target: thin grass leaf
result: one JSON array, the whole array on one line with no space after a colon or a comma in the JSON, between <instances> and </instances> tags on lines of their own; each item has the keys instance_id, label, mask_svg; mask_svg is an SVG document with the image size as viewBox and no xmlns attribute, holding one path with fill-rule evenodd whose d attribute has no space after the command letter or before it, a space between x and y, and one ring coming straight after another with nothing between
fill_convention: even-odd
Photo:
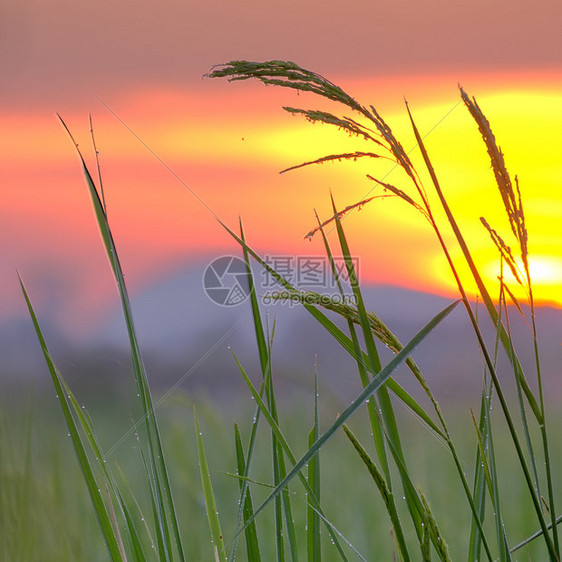
<instances>
[{"instance_id":1,"label":"thin grass leaf","mask_svg":"<svg viewBox=\"0 0 562 562\"><path fill-rule=\"evenodd\" d=\"M360 375L369 363L360 348L357 339L349 338L330 320L315 307L305 300L303 306L336 340L358 363ZM479 526L488 558L491 562L492 558L476 508L474 504L462 464L451 439L447 436L446 441L450 449L469 504ZM267 264L264 260L227 226L222 222L220 223L239 244L246 248L249 254L283 287L293 294L299 293L292 285ZM386 382L390 389L394 388L398 384L390 377ZM444 425L444 420L437 404L437 412ZM354 331L351 326L351 334L354 335ZM368 409L371 402L367 402ZM373 377L377 374L373 372Z\"/></svg>"},{"instance_id":2,"label":"thin grass leaf","mask_svg":"<svg viewBox=\"0 0 562 562\"><path fill-rule=\"evenodd\" d=\"M225 549L224 542L216 505L206 456L201 432L200 429L195 406L194 407L194 418L200 470L207 514L210 529L214 559L218 562L226 562L227 559Z\"/></svg>"},{"instance_id":3,"label":"thin grass leaf","mask_svg":"<svg viewBox=\"0 0 562 562\"><path fill-rule=\"evenodd\" d=\"M118 465L117 467L124 486L128 493L129 497L136 509L137 516L146 535L150 544L151 550L155 549L154 544L154 539L148 524L147 517L145 517L127 479ZM140 541L140 535L136 530L136 525L134 525L135 532L139 540L140 547L142 548L142 541ZM143 458L143 466L148 474L148 468ZM121 496L121 491L119 487L116 492ZM129 517L131 517L131 510L128 509Z\"/></svg>"},{"instance_id":4,"label":"thin grass leaf","mask_svg":"<svg viewBox=\"0 0 562 562\"><path fill-rule=\"evenodd\" d=\"M507 540L506 540L500 511L499 490L493 443L493 435L491 421L491 417L494 389L493 381L489 381L485 369L481 395L481 401L480 418L477 426L477 433L478 445L476 453L474 480L474 491L475 503L478 507L480 518L472 517L469 554L469 561L479 560L482 541L482 536L479 522L484 520L485 514L486 492L486 483L492 499L494 510L494 518L497 539L502 561L506 556ZM496 336L494 346L494 366L497 362L500 333L500 328L502 324L501 310L500 306L498 321L496 325ZM500 290L500 304L503 298L503 290ZM502 262L502 278L503 276L503 260Z\"/></svg>"},{"instance_id":5,"label":"thin grass leaf","mask_svg":"<svg viewBox=\"0 0 562 562\"><path fill-rule=\"evenodd\" d=\"M271 367L271 357L270 346L266 340L258 302L254 286L253 275L249 259L250 251L245 241L243 226L240 219L240 240L242 244L248 275L250 290L250 296L255 332L257 340L263 379L269 406L272 411L276 427L278 422L275 410L275 401L273 390ZM288 493L285 500L286 518L289 522L289 540L292 547L296 552L296 543ZM262 410L258 408L253 424L245 477L248 476L249 466L256 437L258 416ZM347 560L338 539L338 538L330 526L328 530L335 546L343 560ZM283 453L280 449L282 471L285 472L284 465ZM236 541L236 536L229 561L233 559ZM245 487L241 494L241 507L244 501ZM320 507L317 501L313 504L318 510ZM272 443L278 437L272 434ZM290 462L294 462L294 457L288 456ZM282 442L281 447L287 452ZM240 364L235 357L240 369Z\"/></svg>"},{"instance_id":6,"label":"thin grass leaf","mask_svg":"<svg viewBox=\"0 0 562 562\"><path fill-rule=\"evenodd\" d=\"M244 498L243 512L244 522L250 519L253 514L253 508L251 496L249 489L245 490L244 487L245 483L243 478L246 473L246 466L241 438L237 424L234 424L235 442L237 465L237 474L241 476L239 481L241 494ZM257 531L255 521L245 529L246 549L248 562L260 562L261 560Z\"/></svg>"},{"instance_id":7,"label":"thin grass leaf","mask_svg":"<svg viewBox=\"0 0 562 562\"><path fill-rule=\"evenodd\" d=\"M481 530L477 522L483 523L485 516L486 494L486 476L483 465L482 456L478 447L475 460L473 494L475 508L477 509L478 515L473 514L470 536L468 558L469 562L474 562L480 559L480 555L482 540ZM481 391L480 408L479 429L485 440L491 433L491 429L488 423L489 418L493 392L493 383L484 380Z\"/></svg>"},{"instance_id":8,"label":"thin grass leaf","mask_svg":"<svg viewBox=\"0 0 562 562\"><path fill-rule=\"evenodd\" d=\"M388 487L385 479L378 469L376 465L350 429L347 425L343 425L343 430L350 441L371 475L380 493L390 518L393 527L395 539L401 555L401 559L407 562L410 558L400 519L397 511L392 492Z\"/></svg>"},{"instance_id":9,"label":"thin grass leaf","mask_svg":"<svg viewBox=\"0 0 562 562\"><path fill-rule=\"evenodd\" d=\"M498 319L498 314L490 295L482 279L462 234L444 195L423 142L408 106L406 106L417 142L437 193L452 229L480 293L492 323L496 326ZM470 320L489 369L493 365L490 358L462 284L451 259L445 243L440 233L436 227L436 233L449 263L463 299ZM543 423L543 416L534 396L527 383L524 372L515 355L513 359L517 377L539 425ZM509 350L509 337L502 327L500 337L505 350ZM491 372L495 370L492 367Z\"/></svg>"},{"instance_id":10,"label":"thin grass leaf","mask_svg":"<svg viewBox=\"0 0 562 562\"><path fill-rule=\"evenodd\" d=\"M274 520L278 562L284 562L285 558L285 537L283 531L283 517L285 514L285 521L291 520L292 516L285 511L291 507L285 501L287 494L287 490L283 490L283 494L275 498L274 507ZM282 449L277 441L276 432L272 430L271 435L272 461L273 483L275 487L283 478L286 474ZM273 388L269 348L268 346L268 355L269 363L264 381L265 395L267 401L268 409L274 422L278 425L278 419ZM290 535L290 531L287 527L287 537L289 542L289 546L292 556L292 542L294 535Z\"/></svg>"},{"instance_id":11,"label":"thin grass leaf","mask_svg":"<svg viewBox=\"0 0 562 562\"><path fill-rule=\"evenodd\" d=\"M92 421L85 409L81 408L76 398L64 380L61 380L66 394L83 431L87 439L95 457L99 467L105 476L106 487L110 486L112 492L116 499L125 524L125 529L132 552L136 560L145 560L140 539L127 504L124 500L117 484L107 465L106 458L96 437ZM118 541L122 545L116 519L113 526L116 530ZM112 511L111 497L108 497L108 505ZM126 480L122 474L123 479L126 484Z\"/></svg>"},{"instance_id":12,"label":"thin grass leaf","mask_svg":"<svg viewBox=\"0 0 562 562\"><path fill-rule=\"evenodd\" d=\"M270 364L268 352L268 346L266 340L256 295L254 279L247 250L243 245L243 254L246 265L252 315L262 374L264 380ZM248 448L248 453L245 463L245 472L240 476L248 477L254 454L257 434L260 418L260 410L257 406L253 418ZM243 517L243 511L246 504L246 494L249 493L248 481L242 479L242 484L239 503L239 511L237 521L237 528L239 528ZM234 562L238 539L237 534L234 538L231 550L229 556L229 562ZM244 240L244 232L241 218L239 222L241 239Z\"/></svg>"},{"instance_id":13,"label":"thin grass leaf","mask_svg":"<svg viewBox=\"0 0 562 562\"><path fill-rule=\"evenodd\" d=\"M540 529L534 533L513 547L511 548L510 552L513 553L517 551L526 546L536 539L541 537L543 535L543 531L544 530ZM555 519L555 525L562 523L562 514ZM549 531L553 524L549 522L548 527Z\"/></svg>"},{"instance_id":14,"label":"thin grass leaf","mask_svg":"<svg viewBox=\"0 0 562 562\"><path fill-rule=\"evenodd\" d=\"M261 368L263 377L268 370L269 360L268 346L266 340L259 306L255 289L255 283L250 263L248 250L245 242L245 238L242 221L240 218L239 222L240 232L240 238L244 243L242 246L243 254L246 265L248 277L250 300L256 340L258 347Z\"/></svg>"},{"instance_id":15,"label":"thin grass leaf","mask_svg":"<svg viewBox=\"0 0 562 562\"><path fill-rule=\"evenodd\" d=\"M484 440L474 414L471 409L471 415L476 432L479 452L479 459L482 464L482 468L488 487L494 511L494 521L496 528L498 546L499 548L500 560L511 561L511 557L501 514L501 504L499 496L499 488L493 446L492 434L487 435L487 446L485 449Z\"/></svg>"},{"instance_id":16,"label":"thin grass leaf","mask_svg":"<svg viewBox=\"0 0 562 562\"><path fill-rule=\"evenodd\" d=\"M513 293L505 283L503 287L509 296L511 301L523 319L525 319L525 315L518 300Z\"/></svg>"},{"instance_id":17,"label":"thin grass leaf","mask_svg":"<svg viewBox=\"0 0 562 562\"><path fill-rule=\"evenodd\" d=\"M308 562L321 562L321 548L320 519L319 515L315 509L309 504L307 506L307 525L306 529ZM320 503L320 458L318 454L309 462L307 473L307 480L314 493L317 502ZM309 433L308 440L308 447L312 446L319 436L318 396L318 374L315 368L314 385L314 417L313 426Z\"/></svg>"},{"instance_id":18,"label":"thin grass leaf","mask_svg":"<svg viewBox=\"0 0 562 562\"><path fill-rule=\"evenodd\" d=\"M546 530L546 523L541 508L540 500L535 488L512 418L511 414L492 361L462 284L443 241L442 246L447 256L459 288L466 309L481 350L495 386L500 404L509 429L532 500L537 517L544 532L544 538L550 555L557 557L557 550ZM420 149L436 190L468 264L480 290L492 321L497 322L498 315L487 290L474 263L464 240L441 189L434 170L420 135L411 114L408 109L411 123ZM511 360L516 372L516 376L540 425L544 420L544 414L539 408L526 380L518 361ZM509 337L503 328L500 334L501 341L506 349L510 349Z\"/></svg>"},{"instance_id":19,"label":"thin grass leaf","mask_svg":"<svg viewBox=\"0 0 562 562\"><path fill-rule=\"evenodd\" d=\"M180 560L184 561L185 557L174 505L164 453L162 447L158 425L154 410L146 373L135 330L130 302L116 248L107 218L104 206L94 182L76 142L62 118L58 117L73 143L81 164L87 187L92 203L99 230L112 268L121 300L121 304L128 333L134 371L146 429L149 460L154 485L152 489L156 495L155 502L157 507L158 521L157 527L162 535L162 539L166 560L170 560L173 555L172 538Z\"/></svg>"},{"instance_id":20,"label":"thin grass leaf","mask_svg":"<svg viewBox=\"0 0 562 562\"><path fill-rule=\"evenodd\" d=\"M336 310L330 307L337 302L332 302L324 295L320 295L320 303L316 293L304 292L305 297L299 301L305 308L342 347L348 353L358 362L359 369L366 368L367 358L360 349L358 342L354 343L353 339L344 334L339 327L317 309L314 305L321 304L329 309ZM273 269L253 250L240 238L223 223L221 224L247 251L279 284L287 289L288 298L299 300L301 292L296 290L293 286ZM443 436L441 432L424 412L423 408L410 397L407 401L408 406L423 419L430 427L435 428L439 435ZM397 396L406 397L410 395L391 377L386 384ZM406 364L412 364L409 357ZM284 293L278 293L281 299ZM372 375L377 374L372 371Z\"/></svg>"},{"instance_id":21,"label":"thin grass leaf","mask_svg":"<svg viewBox=\"0 0 562 562\"><path fill-rule=\"evenodd\" d=\"M442 537L438 527L434 520L431 526L427 524L427 509L422 499L421 491L416 489L410 477L410 473L402 459L396 450L393 442L389 437L387 432L385 432L385 437L398 469L402 480L406 496L409 494L411 500L411 504L408 508L415 511L420 518L421 531L418 535L418 539L422 549L425 538L424 527L428 527L430 531L430 538L439 553L442 548Z\"/></svg>"},{"instance_id":22,"label":"thin grass leaf","mask_svg":"<svg viewBox=\"0 0 562 562\"><path fill-rule=\"evenodd\" d=\"M118 488L116 492L118 496L119 502L123 507L123 512L125 517L128 530L129 531L128 536L133 559L138 562L146 562L146 558L144 552L142 542L131 514L123 497Z\"/></svg>"},{"instance_id":23,"label":"thin grass leaf","mask_svg":"<svg viewBox=\"0 0 562 562\"><path fill-rule=\"evenodd\" d=\"M269 410L269 408L262 398L261 394L254 386L235 354L233 352L233 356L244 379L260 411L268 423L278 442L290 463L294 466L297 462L295 457L287 440L284 436L275 419ZM298 476L306 491L308 504L315 508L323 519L327 521L323 514L322 510L313 490L304 475L299 472ZM340 556L343 560L347 560L335 533L334 534L335 527L329 522L328 529ZM255 514L246 522L246 526L252 522L255 518ZM237 531L238 535L245 527L243 527ZM350 542L346 540L347 545L352 546ZM342 536L338 530L337 535Z\"/></svg>"},{"instance_id":24,"label":"thin grass leaf","mask_svg":"<svg viewBox=\"0 0 562 562\"><path fill-rule=\"evenodd\" d=\"M125 561L124 553L120 549L115 529L112 523L111 518L102 496L101 487L94 474L94 466L90 461L86 452L78 426L73 417L62 382L62 378L52 359L40 327L33 307L21 278L18 273L20 286L31 318L56 391L57 396L74 448L75 452L91 498L98 523L109 554L112 561Z\"/></svg>"},{"instance_id":25,"label":"thin grass leaf","mask_svg":"<svg viewBox=\"0 0 562 562\"><path fill-rule=\"evenodd\" d=\"M520 417L528 453L531 470L533 475L535 488L537 496L542 498L541 489L537 466L537 462L534 451L533 442L530 432L523 398L522 394L522 390L517 377L515 375L515 383ZM509 352L512 358L515 352L511 331L509 312L505 300L505 294L503 291L503 277L500 281L501 292L500 305L504 310L505 323L506 331L508 335L510 343L510 350Z\"/></svg>"},{"instance_id":26,"label":"thin grass leaf","mask_svg":"<svg viewBox=\"0 0 562 562\"><path fill-rule=\"evenodd\" d=\"M335 222L341 249L347 269L348 275L355 299L359 320L369 362L373 372L378 372L382 368L371 328L371 323L364 303L357 276L347 241L332 197L332 205L335 217ZM384 421L386 431L401 462L405 464L404 456L399 433L391 401L388 394L388 389L382 385L377 394L381 414ZM410 496L409 489L403 483L407 504L417 533L420 537L422 532L421 518L414 506L416 500ZM390 476L384 447L379 447L377 452L385 470L386 478L388 485L392 489Z\"/></svg>"},{"instance_id":27,"label":"thin grass leaf","mask_svg":"<svg viewBox=\"0 0 562 562\"><path fill-rule=\"evenodd\" d=\"M278 511L276 514L276 528L279 548L278 555L280 560L284 561L284 554L285 547L284 543L283 522L284 521L286 532L289 555L290 560L298 560L298 554L295 529L289 491L286 487L278 498L280 502L275 506ZM283 448L278 444L274 433L272 432L273 465L274 471L274 485L276 485L286 477L286 471L285 460L283 456ZM276 410L274 410L276 419Z\"/></svg>"},{"instance_id":28,"label":"thin grass leaf","mask_svg":"<svg viewBox=\"0 0 562 562\"><path fill-rule=\"evenodd\" d=\"M335 312L354 324L359 324L357 309L353 306L345 303L345 294L339 299L334 299L329 296L311 291L300 291L296 292L280 291L272 295L272 299L281 301L286 299L295 302L313 304ZM436 424L427 413L425 409L398 383L393 379L388 379L387 386L392 392L442 439L446 439L446 435ZM398 339L374 313L370 312L368 314L372 332L385 346L395 353L399 352L403 347ZM432 401L435 409L440 412L439 406L435 400L419 368L411 356L405 361L408 367ZM353 357L359 357L363 353L358 345ZM364 362L368 361L365 355ZM355 333L351 327L350 332Z\"/></svg>"},{"instance_id":29,"label":"thin grass leaf","mask_svg":"<svg viewBox=\"0 0 562 562\"><path fill-rule=\"evenodd\" d=\"M389 378L386 384L398 396L404 399L405 404L410 406L414 412L432 428L434 428L437 434L444 439L451 453L464 490L474 515L477 526L481 533L488 558L491 561L491 554L475 507L461 462L449 433L439 405L433 396L421 372L411 357L406 360L408 366L430 399L442 425L444 432L438 429L420 405L404 391L393 378ZM374 313L369 313L369 318L373 332L381 342L396 354L401 350L402 346L398 339ZM360 358L363 353L359 347L352 322L360 323L356 309L341 303L335 304L321 297L320 302L324 307L333 309L347 318L356 356ZM421 513L419 500L415 496L415 490L413 486L409 485L412 495L412 507ZM330 248L321 224L320 226L321 231L328 256L332 260ZM357 358L360 373L364 381L363 369L367 362L366 357L363 361ZM343 302L345 301L342 286L338 283ZM306 302L311 303L315 301L308 293ZM408 472L404 470L404 478L408 480ZM354 353L350 348L346 348L353 357ZM368 401L368 408L372 404ZM399 459L400 467L403 464ZM372 434L376 436L375 430ZM333 265L334 274L336 273Z\"/></svg>"},{"instance_id":30,"label":"thin grass leaf","mask_svg":"<svg viewBox=\"0 0 562 562\"><path fill-rule=\"evenodd\" d=\"M361 406L369 397L379 389L400 365L438 324L446 318L458 304L459 301L455 301L439 313L422 328L408 343L399 354L394 357L340 415L336 421L324 432L314 444L294 466L284 479L254 513L254 519L271 502L302 469L333 435Z\"/></svg>"}]
</instances>

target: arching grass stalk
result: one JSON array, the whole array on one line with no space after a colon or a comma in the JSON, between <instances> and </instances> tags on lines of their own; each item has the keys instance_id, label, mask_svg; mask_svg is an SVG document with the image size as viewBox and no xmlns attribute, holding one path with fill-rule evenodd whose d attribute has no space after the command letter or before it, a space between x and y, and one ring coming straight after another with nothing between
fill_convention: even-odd
<instances>
[{"instance_id":1,"label":"arching grass stalk","mask_svg":"<svg viewBox=\"0 0 562 562\"><path fill-rule=\"evenodd\" d=\"M95 183L75 140L63 120L58 116L73 144L79 159L92 204L98 227L115 280L128 333L132 361L144 426L146 431L146 443L148 450L149 486L155 517L156 535L162 560L185 560L185 556L174 504L159 428L155 413L147 376L133 320L132 311L123 273L106 212L105 203Z\"/></svg>"},{"instance_id":2,"label":"arching grass stalk","mask_svg":"<svg viewBox=\"0 0 562 562\"><path fill-rule=\"evenodd\" d=\"M325 111L296 109L291 107L283 107L289 113L303 116L311 122L331 125L360 140L374 143L378 152L360 151L327 155L284 170L293 170L301 167L330 161L381 157L390 158L402 169L414 185L416 197L412 197L404 190L369 176L371 180L382 186L385 192L399 197L417 209L428 220L437 237L454 278L482 353L511 435L524 478L530 494L549 554L554 559L558 559L559 553L552 483L552 473L546 428L544 403L534 315L534 308L527 255L527 235L518 181L515 180L516 194L507 172L501 151L497 147L489 125L476 103L461 90L461 98L477 122L491 160L492 166L513 234L520 245L524 276L527 282L533 325L533 334L539 393L538 403L528 384L523 370L514 351L511 339L482 279L442 190L435 171L409 108L408 113L414 133L433 186L479 290L492 323L498 328L500 341L513 366L517 387L521 389L538 423L542 436L551 511L553 532L552 539L547 532L547 525L542 512L535 458L525 418L523 425L531 467L527 463L504 392L500 384L495 366L442 233L433 215L429 200L418 175L408 156L390 128L373 106L363 106L343 90L328 80L291 62L271 61L260 63L244 61L234 61L213 68L209 77L224 77L234 81L255 78L267 85L274 85L312 93L341 104L362 117L368 124L345 115L341 116ZM489 228L502 256L515 273L514 262L501 239ZM333 221L337 228L344 213L334 211L333 217L320 225L325 226ZM346 207L346 212L373 200L372 197ZM365 326L361 311L358 310L360 325ZM315 228L306 235L311 236L320 228ZM503 543L501 535L498 540Z\"/></svg>"},{"instance_id":3,"label":"arching grass stalk","mask_svg":"<svg viewBox=\"0 0 562 562\"><path fill-rule=\"evenodd\" d=\"M452 271L472 326L475 333L487 367L492 378L503 413L517 453L525 480L527 484L549 553L557 560L558 556L555 546L547 532L547 525L542 512L541 501L534 484L512 417L511 412L500 383L496 370L464 288L445 243L436 224L432 223L448 262ZM477 277L484 288L483 284L472 259L470 253L454 217L445 198L421 137L411 115L408 110L417 140L434 186L452 227L461 246L466 259L473 267ZM507 335L505 345L511 346L511 341ZM487 299L495 311L487 290L486 291ZM520 378L520 382L524 380L524 376ZM497 318L497 311L494 316Z\"/></svg>"}]
</instances>

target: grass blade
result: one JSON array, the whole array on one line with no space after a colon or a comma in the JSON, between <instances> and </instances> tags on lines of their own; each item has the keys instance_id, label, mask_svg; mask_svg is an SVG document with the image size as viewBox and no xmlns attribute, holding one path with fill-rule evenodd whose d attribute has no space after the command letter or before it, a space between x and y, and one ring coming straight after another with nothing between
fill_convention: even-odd
<instances>
[{"instance_id":1,"label":"grass blade","mask_svg":"<svg viewBox=\"0 0 562 562\"><path fill-rule=\"evenodd\" d=\"M332 197L332 204L337 232L352 288L356 302L358 316L372 373L379 372L381 368L380 359L376 347L369 317L367 313L349 248L336 207ZM386 387L382 386L377 392L377 396L386 434L393 444L393 450L398 457L401 464L405 466L405 461L399 433L391 401ZM416 498L412 497L410 492L411 488L402 482L408 508L418 536L421 537L422 531L422 521L419 511L416 507ZM392 490L390 473L384 447L378 447L377 452L385 470L387 484ZM381 432L382 427L377 431Z\"/></svg>"},{"instance_id":2,"label":"grass blade","mask_svg":"<svg viewBox=\"0 0 562 562\"><path fill-rule=\"evenodd\" d=\"M393 497L392 491L388 487L384 477L379 471L376 465L350 429L345 425L343 425L343 430L350 441L371 475L380 493L391 520L395 535L396 541L400 550L401 558L404 562L408 562L410 558L399 517Z\"/></svg>"},{"instance_id":3,"label":"grass blade","mask_svg":"<svg viewBox=\"0 0 562 562\"><path fill-rule=\"evenodd\" d=\"M305 465L333 435L361 406L371 395L379 389L400 365L435 327L447 317L457 305L459 301L455 301L438 314L419 331L408 343L380 372L340 415L334 424L328 428L308 450L270 495L254 513L253 519L269 504L302 469Z\"/></svg>"},{"instance_id":4,"label":"grass blade","mask_svg":"<svg viewBox=\"0 0 562 562\"><path fill-rule=\"evenodd\" d=\"M88 458L78 427L72 415L63 384L63 380L52 359L31 302L22 280L18 275L21 288L45 359L48 367L73 445L81 469L93 504L96 516L110 556L112 561L126 561L125 554L120 547L116 531L112 523L110 515L104 501L101 490L101 486L95 478L93 465Z\"/></svg>"},{"instance_id":5,"label":"grass blade","mask_svg":"<svg viewBox=\"0 0 562 562\"><path fill-rule=\"evenodd\" d=\"M507 402L490 355L463 286L457 273L446 246L437 228L436 233L439 238L454 275L472 326L496 389L498 398L513 441L522 470L544 538L550 556L556 559L557 555L556 549L550 536L547 531L547 525L542 510L540 497L535 488ZM498 314L487 290L473 261L469 250L445 198L420 134L408 108L410 120L425 163L448 219L480 291L489 314L494 324L500 326L500 338L509 356L515 357L509 354L510 346L509 338L502 324L498 324ZM518 360L514 365L518 382L523 390L539 424L544 425L544 417L528 385Z\"/></svg>"},{"instance_id":6,"label":"grass blade","mask_svg":"<svg viewBox=\"0 0 562 562\"><path fill-rule=\"evenodd\" d=\"M297 462L288 442L266 404L261 397L261 392L258 392L246 373L235 354L233 354L234 358L243 377L260 411L268 423L278 442L288 459L290 463L294 466ZM300 471L298 476L306 491L309 504L318 512L320 516L326 523L335 547L343 560L347 560L335 533L342 536L329 521L325 517L317 500L313 490L304 476ZM255 519L255 513L246 523L242 530ZM348 546L352 547L351 543L345 539ZM241 530L236 533L239 534Z\"/></svg>"},{"instance_id":7,"label":"grass blade","mask_svg":"<svg viewBox=\"0 0 562 562\"><path fill-rule=\"evenodd\" d=\"M261 562L258 537L255 522L253 521L245 530L246 548L248 562ZM237 465L237 474L243 476L247 476L244 454L241 438L237 424L234 424ZM239 481L241 495L244 499L243 511L244 523L253 516L253 507L249 487L246 491L244 488L245 481L241 478Z\"/></svg>"},{"instance_id":8,"label":"grass blade","mask_svg":"<svg viewBox=\"0 0 562 562\"><path fill-rule=\"evenodd\" d=\"M307 553L309 562L321 562L320 519L319 515L315 509L309 504L307 507ZM314 493L317 502L320 502L320 465L319 454L309 461L307 476L307 480ZM318 397L318 374L315 370L314 401L314 419L313 426L308 437L308 447L312 446L319 436Z\"/></svg>"},{"instance_id":9,"label":"grass blade","mask_svg":"<svg viewBox=\"0 0 562 562\"><path fill-rule=\"evenodd\" d=\"M226 562L226 555L222 533L216 505L208 466L202 436L200 429L195 407L194 408L194 416L196 436L201 477L207 514L211 535L214 558L217 562Z\"/></svg>"},{"instance_id":10,"label":"grass blade","mask_svg":"<svg viewBox=\"0 0 562 562\"><path fill-rule=\"evenodd\" d=\"M167 468L147 377L134 325L132 311L117 251L101 198L76 142L62 118L58 117L73 143L80 161L87 188L89 192L98 226L114 275L121 301L121 305L128 333L133 365L146 431L149 454L148 458L150 465L154 487L150 487L156 495L155 502L157 509L157 527L162 536L162 542L166 560L171 560L173 554L172 537L180 560L184 561L185 557L174 505Z\"/></svg>"}]
</instances>

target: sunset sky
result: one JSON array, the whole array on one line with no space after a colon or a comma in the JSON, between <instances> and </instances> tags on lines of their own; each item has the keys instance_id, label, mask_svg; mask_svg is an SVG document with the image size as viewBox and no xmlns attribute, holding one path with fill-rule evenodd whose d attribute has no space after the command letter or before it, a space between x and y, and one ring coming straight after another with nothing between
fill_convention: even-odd
<instances>
[{"instance_id":1,"label":"sunset sky","mask_svg":"<svg viewBox=\"0 0 562 562\"><path fill-rule=\"evenodd\" d=\"M139 290L181 266L207 263L214 257L238 250L215 218L235 227L241 215L250 245L265 255L322 255L321 239L305 240L304 235L315 226L314 208L323 220L330 216L330 191L341 209L374 194L367 172L405 189L411 187L389 161L322 165L279 175L284 168L334 152L374 149L326 126L312 125L281 110L283 105L307 108L327 107L312 97L251 82L233 83L201 77L214 65L237 59L256 60L287 59L328 77L365 105L375 105L408 151L438 209L406 116L404 97L408 100L445 192L484 273L492 280L498 274L498 257L478 218L483 215L509 244L513 244L488 159L474 122L460 101L458 84L475 97L490 121L512 176L519 176L529 231L530 262L538 300L562 306L562 160L562 4L558 1L489 0L371 1L186 1L53 2L7 0L0 9L0 47L3 82L0 92L0 249L0 309L5 317L24 314L15 271L18 267L38 307L52 315L94 317L115 294L76 155L57 118L57 111L71 129L93 170L94 165L87 114L92 114L107 198L108 212L131 291ZM378 199L346 218L345 225L353 253L361 257L361 280L454 295L453 281L427 223L400 200Z\"/></svg>"}]
</instances>

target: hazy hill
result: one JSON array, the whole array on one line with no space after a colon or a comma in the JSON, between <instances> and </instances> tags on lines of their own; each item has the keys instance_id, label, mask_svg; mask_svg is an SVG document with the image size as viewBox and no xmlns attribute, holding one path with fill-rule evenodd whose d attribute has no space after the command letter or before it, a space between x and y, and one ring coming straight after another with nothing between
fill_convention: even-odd
<instances>
[{"instance_id":1,"label":"hazy hill","mask_svg":"<svg viewBox=\"0 0 562 562\"><path fill-rule=\"evenodd\" d=\"M203 268L186 267L169 274L140 293L131 295L134 317L152 384L165 390L179 383L187 389L205 389L209 393L226 395L234 389L244 390L229 346L252 375L259 379L256 346L249 302L234 306L220 306L208 299L203 287ZM301 306L279 303L262 308L271 330L275 322L274 351L274 371L281 386L291 393L310 388L316 359L320 378L325 387L339 396L356 394L360 388L357 373L351 360L332 339ZM72 380L90 387L126 379L130 368L125 327L119 310L114 309L93 327L87 338L62 337L64 330L52 322L42 323L63 374ZM415 352L415 357L438 396L454 398L479 389L483 371L482 362L464 310L460 305L427 339ZM432 317L451 301L441 297L392 287L363 287L368 309L374 311L404 343ZM18 318L0 326L0 351L4 371L23 378L37 372L37 380L49 380L28 318ZM562 357L562 310L540 307L537 318L546 387L550 397L562 397L560 384ZM516 340L521 342L520 359L532 375L532 343L525 324L516 312L512 311L511 318ZM418 391L407 372L401 371L396 375L413 393ZM504 357L499 359L501 376L511 376ZM489 334L493 334L483 312L483 329ZM391 358L387 351L384 362Z\"/></svg>"}]
</instances>

